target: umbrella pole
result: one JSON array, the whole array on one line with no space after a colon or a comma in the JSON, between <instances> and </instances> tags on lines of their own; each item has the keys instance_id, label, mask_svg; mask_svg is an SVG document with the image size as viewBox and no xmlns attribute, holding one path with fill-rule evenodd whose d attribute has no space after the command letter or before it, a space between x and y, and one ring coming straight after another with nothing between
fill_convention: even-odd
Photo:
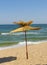
<instances>
[{"instance_id":1,"label":"umbrella pole","mask_svg":"<svg viewBox=\"0 0 47 65\"><path fill-rule=\"evenodd\" d=\"M25 32L25 36L26 48L26 59L28 59L28 54L27 43L26 31Z\"/></svg>"}]
</instances>

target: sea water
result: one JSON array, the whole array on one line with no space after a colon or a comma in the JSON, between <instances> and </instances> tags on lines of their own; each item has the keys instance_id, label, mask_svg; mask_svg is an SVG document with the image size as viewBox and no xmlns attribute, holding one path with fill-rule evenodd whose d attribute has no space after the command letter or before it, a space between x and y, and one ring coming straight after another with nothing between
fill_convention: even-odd
<instances>
[{"instance_id":1,"label":"sea water","mask_svg":"<svg viewBox=\"0 0 47 65\"><path fill-rule=\"evenodd\" d=\"M5 25L0 25L0 43L7 42L18 42L20 45L22 41L24 45L25 39L25 33L23 32L19 32L10 34L10 30L11 31L20 27L21 26L9 24L3 24ZM36 42L47 41L47 24L33 24L29 26L36 27L40 27L42 29L38 30L31 30L26 32L28 42L31 43L32 41L32 43Z\"/></svg>"}]
</instances>

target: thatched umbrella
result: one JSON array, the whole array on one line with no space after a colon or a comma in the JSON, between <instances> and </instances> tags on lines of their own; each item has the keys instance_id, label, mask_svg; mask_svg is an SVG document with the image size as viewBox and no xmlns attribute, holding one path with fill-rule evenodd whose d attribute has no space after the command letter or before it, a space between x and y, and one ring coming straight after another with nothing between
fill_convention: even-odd
<instances>
[{"instance_id":1,"label":"thatched umbrella","mask_svg":"<svg viewBox=\"0 0 47 65\"><path fill-rule=\"evenodd\" d=\"M14 22L14 24L22 25L21 26L21 27L15 30L12 30L11 33L16 32L25 32L25 36L26 48L26 57L28 60L28 54L27 43L26 31L31 30L39 30L41 28L39 27L33 27L29 26L32 22L33 21L25 22L21 21L19 22Z\"/></svg>"}]
</instances>

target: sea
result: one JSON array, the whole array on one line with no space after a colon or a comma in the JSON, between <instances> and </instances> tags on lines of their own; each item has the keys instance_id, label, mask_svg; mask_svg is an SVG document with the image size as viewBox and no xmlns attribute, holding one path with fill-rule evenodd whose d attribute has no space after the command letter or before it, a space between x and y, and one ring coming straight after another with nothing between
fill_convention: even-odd
<instances>
[{"instance_id":1,"label":"sea","mask_svg":"<svg viewBox=\"0 0 47 65\"><path fill-rule=\"evenodd\" d=\"M0 43L9 42L17 42L21 44L22 44L22 41L24 45L25 39L25 32L19 32L10 34L10 31L14 30L20 27L19 25L9 24L2 24L4 25L0 25ZM30 30L26 32L27 40L30 44L30 42L34 43L43 41L47 41L47 24L33 24L29 26L36 27L40 27L42 29L38 30Z\"/></svg>"}]
</instances>

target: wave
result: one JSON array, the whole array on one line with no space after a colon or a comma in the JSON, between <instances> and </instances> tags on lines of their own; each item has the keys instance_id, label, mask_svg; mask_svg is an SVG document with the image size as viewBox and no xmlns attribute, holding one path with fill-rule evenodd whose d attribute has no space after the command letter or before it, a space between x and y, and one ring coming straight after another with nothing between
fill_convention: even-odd
<instances>
[{"instance_id":1,"label":"wave","mask_svg":"<svg viewBox=\"0 0 47 65\"><path fill-rule=\"evenodd\" d=\"M17 33L1 33L1 35L21 35L25 34L24 32L21 32ZM40 31L39 33L37 32L27 32L26 34L40 34Z\"/></svg>"},{"instance_id":2,"label":"wave","mask_svg":"<svg viewBox=\"0 0 47 65\"><path fill-rule=\"evenodd\" d=\"M19 44L10 46L4 47L0 47L0 50L2 50L10 48L15 48L23 46L26 44L25 40L24 42L19 42ZM27 45L28 44L37 44L46 43L47 41L47 40L42 40L44 41L39 41L35 42L27 41Z\"/></svg>"},{"instance_id":3,"label":"wave","mask_svg":"<svg viewBox=\"0 0 47 65\"><path fill-rule=\"evenodd\" d=\"M22 35L26 33L21 32L23 33L14 33L11 35ZM34 32L36 33L32 32L28 32L25 34L40 34L36 32Z\"/></svg>"},{"instance_id":4,"label":"wave","mask_svg":"<svg viewBox=\"0 0 47 65\"><path fill-rule=\"evenodd\" d=\"M1 35L9 35L9 33L1 33Z\"/></svg>"},{"instance_id":5,"label":"wave","mask_svg":"<svg viewBox=\"0 0 47 65\"><path fill-rule=\"evenodd\" d=\"M41 41L34 42L28 41L27 40L27 44L39 44L45 42L47 42L47 40L43 40ZM25 45L26 42L25 41L23 42L19 42L20 45Z\"/></svg>"}]
</instances>

